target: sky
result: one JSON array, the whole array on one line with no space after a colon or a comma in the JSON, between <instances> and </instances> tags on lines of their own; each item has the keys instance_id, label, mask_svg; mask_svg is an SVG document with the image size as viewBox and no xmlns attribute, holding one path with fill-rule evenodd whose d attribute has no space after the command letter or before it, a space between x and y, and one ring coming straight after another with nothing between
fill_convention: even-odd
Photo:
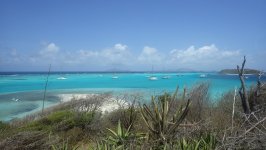
<instances>
[{"instance_id":1,"label":"sky","mask_svg":"<svg viewBox=\"0 0 266 150\"><path fill-rule=\"evenodd\" d=\"M51 63L53 71L106 71L113 70L136 71L150 71L153 65L154 70L168 71L187 70L216 71L226 68L236 68L236 65L241 64L244 54L247 58L247 67L266 71L266 0L260 0L174 0L167 0L163 1L155 0L114 0L110 1L102 0L37 0L0 0L0 71L47 71Z\"/></svg>"}]
</instances>

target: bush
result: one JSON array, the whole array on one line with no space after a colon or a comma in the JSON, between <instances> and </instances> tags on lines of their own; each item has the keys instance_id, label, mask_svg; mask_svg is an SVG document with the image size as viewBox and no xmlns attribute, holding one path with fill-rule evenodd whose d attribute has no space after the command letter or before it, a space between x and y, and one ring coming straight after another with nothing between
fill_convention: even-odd
<instances>
[{"instance_id":1,"label":"bush","mask_svg":"<svg viewBox=\"0 0 266 150\"><path fill-rule=\"evenodd\" d=\"M0 134L1 132L2 131L8 129L10 126L8 124L1 121L0 122Z\"/></svg>"},{"instance_id":2,"label":"bush","mask_svg":"<svg viewBox=\"0 0 266 150\"><path fill-rule=\"evenodd\" d=\"M38 131L28 131L24 132L20 132L0 142L0 149L5 150L11 149L10 150L16 149L20 150L29 149L50 149L50 144L54 144L54 143L58 142L58 139L53 137L49 137L53 139L53 141L49 140L49 138L45 133Z\"/></svg>"},{"instance_id":3,"label":"bush","mask_svg":"<svg viewBox=\"0 0 266 150\"><path fill-rule=\"evenodd\" d=\"M53 123L54 125L54 123L58 123L64 120L67 120L69 118L73 118L74 114L74 112L72 111L65 110L61 111L58 111L51 114L47 116L47 119Z\"/></svg>"},{"instance_id":4,"label":"bush","mask_svg":"<svg viewBox=\"0 0 266 150\"><path fill-rule=\"evenodd\" d=\"M210 84L208 83L199 83L193 87L189 93L189 99L191 100L191 104L190 109L193 110L189 112L187 118L189 120L192 122L196 122L200 121L204 119L205 119L207 113L208 115L208 110L210 107L211 106L209 98L209 88Z\"/></svg>"}]
</instances>

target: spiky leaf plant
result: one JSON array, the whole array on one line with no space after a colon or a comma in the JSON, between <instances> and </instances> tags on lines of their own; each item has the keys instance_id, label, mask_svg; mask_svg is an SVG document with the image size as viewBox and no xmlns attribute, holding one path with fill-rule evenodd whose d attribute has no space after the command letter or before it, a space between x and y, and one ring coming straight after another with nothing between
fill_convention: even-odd
<instances>
[{"instance_id":1,"label":"spiky leaf plant","mask_svg":"<svg viewBox=\"0 0 266 150\"><path fill-rule=\"evenodd\" d=\"M149 138L153 140L157 140L161 143L165 143L170 141L174 139L176 135L176 130L183 121L188 113L189 109L190 100L187 100L187 102L184 108L181 106L179 109L175 108L170 110L169 108L173 106L174 102L177 100L178 88L177 89L173 95L169 97L169 95L165 94L163 98L158 98L152 97L151 101L151 105L149 106L145 104L141 107L141 114L146 126L148 127L149 131ZM184 94L182 95L185 95L185 91L184 89Z\"/></svg>"},{"instance_id":2,"label":"spiky leaf plant","mask_svg":"<svg viewBox=\"0 0 266 150\"><path fill-rule=\"evenodd\" d=\"M127 141L128 139L129 141L130 135L130 131L129 133L130 127L126 130L125 130L122 128L120 120L118 122L117 131L113 131L112 129L108 129L106 130L110 131L111 135L109 138L110 141L113 142L113 145L121 145Z\"/></svg>"},{"instance_id":3,"label":"spiky leaf plant","mask_svg":"<svg viewBox=\"0 0 266 150\"><path fill-rule=\"evenodd\" d=\"M118 122L117 129L116 131L107 128L111 135L106 139L102 141L97 143L97 148L95 148L100 150L105 149L128 149L129 147L136 146L139 144L140 140L145 138L143 133L132 133L131 130L131 125L126 129L124 129L121 125L120 119Z\"/></svg>"},{"instance_id":4,"label":"spiky leaf plant","mask_svg":"<svg viewBox=\"0 0 266 150\"><path fill-rule=\"evenodd\" d=\"M67 141L63 141L62 144L58 145L53 145L51 146L52 150L76 150L80 147L78 146L73 147L69 146L68 139Z\"/></svg>"},{"instance_id":5,"label":"spiky leaf plant","mask_svg":"<svg viewBox=\"0 0 266 150\"><path fill-rule=\"evenodd\" d=\"M187 140L184 138L180 139L178 143L176 145L178 146L175 148L182 150L212 150L216 148L217 142L217 141L214 136L210 134L207 134L203 136L198 140Z\"/></svg>"}]
</instances>

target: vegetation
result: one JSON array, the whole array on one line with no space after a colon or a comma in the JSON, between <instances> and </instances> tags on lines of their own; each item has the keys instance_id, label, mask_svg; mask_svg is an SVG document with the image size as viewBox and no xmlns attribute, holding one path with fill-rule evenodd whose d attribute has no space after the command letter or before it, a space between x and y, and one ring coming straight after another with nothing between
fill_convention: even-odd
<instances>
[{"instance_id":1,"label":"vegetation","mask_svg":"<svg viewBox=\"0 0 266 150\"><path fill-rule=\"evenodd\" d=\"M236 69L224 69L220 71L219 72L219 73L224 74L238 74L238 70ZM260 71L259 70L251 69L244 69L244 73L247 74L252 74L256 75L260 73Z\"/></svg>"},{"instance_id":2,"label":"vegetation","mask_svg":"<svg viewBox=\"0 0 266 150\"><path fill-rule=\"evenodd\" d=\"M245 115L241 102L241 97L233 91L224 94L218 101L218 103L212 103L208 96L208 83L200 83L187 92L185 90L179 94L177 92L172 95L168 93L158 96L153 97L150 104L141 104L132 103L108 114L103 115L97 111L99 106L95 100L92 104L93 99L106 99L104 95L86 99L87 103L93 105L89 111L81 111L75 106L81 106L80 103L84 104L84 100L68 102L45 111L44 115L38 115L25 118L28 121L22 120L7 123L0 122L0 149L100 149L180 149L184 150L197 149L225 149L230 148L235 149L248 148L261 149L265 148L265 109L266 101L265 88L260 88L260 96L255 100L259 103L250 108L257 110L249 115ZM249 100L252 100L252 93L257 92L255 87L248 90Z\"/></svg>"},{"instance_id":3,"label":"vegetation","mask_svg":"<svg viewBox=\"0 0 266 150\"><path fill-rule=\"evenodd\" d=\"M178 88L174 94L166 93L162 95L153 96L150 103L138 104L135 102L141 101L141 97L135 95L123 97L133 100L126 103L120 99L121 105L120 109L104 114L99 111L99 107L103 104L105 100L110 98L109 94L100 95L78 100L73 100L45 110L43 113L31 115L21 120L13 121L9 123L0 122L0 149L51 149L55 150L80 149L96 149L100 150L119 149L123 150L138 149L170 149L191 150L204 149L202 150L221 149L266 149L266 88L258 75L258 80L257 84L249 89L245 88L244 80L241 76L245 64L244 60L241 70L238 66L240 80L242 85L237 93L237 89L223 94L219 99L214 101L209 98L209 83L199 83L190 89L184 89L183 92L178 92ZM245 111L248 104L249 112Z\"/></svg>"},{"instance_id":4,"label":"vegetation","mask_svg":"<svg viewBox=\"0 0 266 150\"><path fill-rule=\"evenodd\" d=\"M190 101L189 99L185 107L186 108L180 107L179 109L176 107L172 107L176 105L172 105L176 99L177 91L176 89L176 91L172 97L170 97L166 94L161 97L160 96L156 102L154 97L152 97L150 108L145 103L141 108L140 107L141 115L145 124L149 130L149 139L154 140L156 141L156 145L160 145L165 143L172 142L172 140L175 140L176 132L177 129L181 123L182 123L188 113Z\"/></svg>"}]
</instances>

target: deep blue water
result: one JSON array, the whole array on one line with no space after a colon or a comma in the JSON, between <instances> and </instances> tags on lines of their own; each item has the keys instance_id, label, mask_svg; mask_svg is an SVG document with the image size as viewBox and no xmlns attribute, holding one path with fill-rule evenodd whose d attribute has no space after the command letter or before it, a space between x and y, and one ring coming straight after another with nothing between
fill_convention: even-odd
<instances>
[{"instance_id":1,"label":"deep blue water","mask_svg":"<svg viewBox=\"0 0 266 150\"><path fill-rule=\"evenodd\" d=\"M60 100L55 95L62 93L92 93L113 92L114 94L131 93L142 93L145 97L155 94L167 91L167 92L171 92L175 90L177 86L189 88L195 84L201 82L209 82L211 86L210 91L211 96L214 97L218 96L227 91L232 90L240 85L238 76L234 75L223 75L216 73L203 73L208 75L204 78L199 77L202 73L156 73L152 74L148 73L102 73L104 72L96 73L74 72L63 73L54 73L50 74L47 87L48 95L46 105L47 106L57 103ZM9 120L13 118L25 116L27 114L34 111L40 110L47 73L34 72L34 73L13 73L0 73L0 120ZM247 85L256 84L256 76L250 75L246 80ZM147 77L152 75L155 76L159 79L153 82ZM169 76L169 79L162 79L163 76ZM118 76L118 79L113 79L112 76ZM57 79L61 77L67 78L64 80ZM261 80L266 80L264 76Z\"/></svg>"}]
</instances>

